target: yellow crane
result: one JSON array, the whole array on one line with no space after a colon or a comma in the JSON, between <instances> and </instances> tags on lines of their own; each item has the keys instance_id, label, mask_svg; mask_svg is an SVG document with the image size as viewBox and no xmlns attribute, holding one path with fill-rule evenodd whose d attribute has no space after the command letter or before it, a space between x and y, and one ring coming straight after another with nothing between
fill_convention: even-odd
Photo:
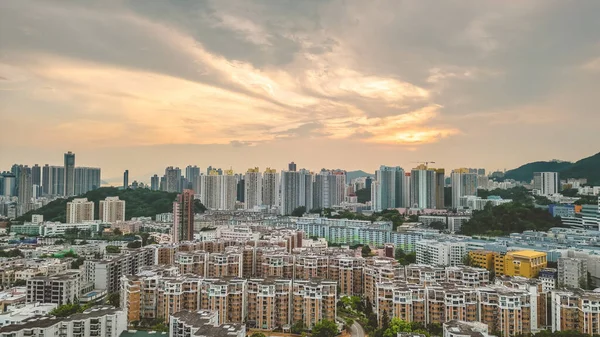
<instances>
[{"instance_id":1,"label":"yellow crane","mask_svg":"<svg viewBox=\"0 0 600 337\"><path fill-rule=\"evenodd\" d=\"M416 161L411 163L418 163L422 165L427 169L429 164L432 163L437 163L434 161Z\"/></svg>"}]
</instances>

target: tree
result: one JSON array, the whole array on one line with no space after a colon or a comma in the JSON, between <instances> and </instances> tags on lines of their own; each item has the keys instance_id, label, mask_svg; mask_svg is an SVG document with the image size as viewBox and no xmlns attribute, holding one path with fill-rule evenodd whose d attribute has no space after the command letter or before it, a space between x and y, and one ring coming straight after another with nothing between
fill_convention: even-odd
<instances>
[{"instance_id":1,"label":"tree","mask_svg":"<svg viewBox=\"0 0 600 337\"><path fill-rule=\"evenodd\" d=\"M26 286L27 282L26 280L22 279L17 279L13 282L13 286L15 287L19 287Z\"/></svg>"},{"instance_id":2,"label":"tree","mask_svg":"<svg viewBox=\"0 0 600 337\"><path fill-rule=\"evenodd\" d=\"M369 201L371 201L371 188L363 188L365 189L360 189L355 192L355 193L357 197L357 201L360 203L365 203Z\"/></svg>"},{"instance_id":3,"label":"tree","mask_svg":"<svg viewBox=\"0 0 600 337\"><path fill-rule=\"evenodd\" d=\"M266 337L266 335L264 333L256 332L254 333L249 337Z\"/></svg>"},{"instance_id":4,"label":"tree","mask_svg":"<svg viewBox=\"0 0 600 337\"><path fill-rule=\"evenodd\" d=\"M115 307L120 307L120 293L118 292L113 292L115 293L109 293L107 296L107 300L106 298L107 303Z\"/></svg>"},{"instance_id":5,"label":"tree","mask_svg":"<svg viewBox=\"0 0 600 337\"><path fill-rule=\"evenodd\" d=\"M462 260L463 264L466 266L473 266L474 264L474 262L469 254L465 254Z\"/></svg>"},{"instance_id":6,"label":"tree","mask_svg":"<svg viewBox=\"0 0 600 337\"><path fill-rule=\"evenodd\" d=\"M71 262L71 269L79 269L80 266L84 264L85 259L81 257L80 257Z\"/></svg>"},{"instance_id":7,"label":"tree","mask_svg":"<svg viewBox=\"0 0 600 337\"><path fill-rule=\"evenodd\" d=\"M140 248L142 246L142 242L138 240L139 241L133 241L128 243L127 246L129 248Z\"/></svg>"},{"instance_id":8,"label":"tree","mask_svg":"<svg viewBox=\"0 0 600 337\"><path fill-rule=\"evenodd\" d=\"M305 206L301 206L299 207L298 207L292 211L291 215L297 217L302 217L306 212L306 208Z\"/></svg>"},{"instance_id":9,"label":"tree","mask_svg":"<svg viewBox=\"0 0 600 337\"><path fill-rule=\"evenodd\" d=\"M56 245L62 245L66 242L64 240L60 239L58 240L57 240L53 243Z\"/></svg>"},{"instance_id":10,"label":"tree","mask_svg":"<svg viewBox=\"0 0 600 337\"><path fill-rule=\"evenodd\" d=\"M112 231L113 235L118 236L119 236L123 235L122 231L120 229L116 228Z\"/></svg>"},{"instance_id":11,"label":"tree","mask_svg":"<svg viewBox=\"0 0 600 337\"><path fill-rule=\"evenodd\" d=\"M120 248L116 246L110 245L106 247L106 252L109 253L120 253Z\"/></svg>"},{"instance_id":12,"label":"tree","mask_svg":"<svg viewBox=\"0 0 600 337\"><path fill-rule=\"evenodd\" d=\"M315 337L333 337L337 336L338 332L337 324L333 321L328 320L324 319L319 322L313 327L312 332L312 336Z\"/></svg>"},{"instance_id":13,"label":"tree","mask_svg":"<svg viewBox=\"0 0 600 337\"><path fill-rule=\"evenodd\" d=\"M447 225L440 221L433 221L429 226L434 229L442 231L447 229Z\"/></svg>"},{"instance_id":14,"label":"tree","mask_svg":"<svg viewBox=\"0 0 600 337\"><path fill-rule=\"evenodd\" d=\"M386 309L385 311L384 309L381 320L381 329L384 331L388 329L390 325L390 319Z\"/></svg>"},{"instance_id":15,"label":"tree","mask_svg":"<svg viewBox=\"0 0 600 337\"><path fill-rule=\"evenodd\" d=\"M76 313L83 312L84 308L79 305L81 304L77 303L66 303L68 304L61 305L49 312L49 314L58 317L67 317L72 315Z\"/></svg>"},{"instance_id":16,"label":"tree","mask_svg":"<svg viewBox=\"0 0 600 337\"><path fill-rule=\"evenodd\" d=\"M204 213L207 209L202 203L201 201L196 199L195 201L194 199L194 213Z\"/></svg>"},{"instance_id":17,"label":"tree","mask_svg":"<svg viewBox=\"0 0 600 337\"><path fill-rule=\"evenodd\" d=\"M396 337L399 331L400 332L414 332L412 324L397 318L393 318L391 321L389 328L385 330L383 336L386 337ZM428 335L426 332L424 333Z\"/></svg>"},{"instance_id":18,"label":"tree","mask_svg":"<svg viewBox=\"0 0 600 337\"><path fill-rule=\"evenodd\" d=\"M369 246L370 245L364 245L361 250L361 253L362 257L367 257L371 256L371 250Z\"/></svg>"},{"instance_id":19,"label":"tree","mask_svg":"<svg viewBox=\"0 0 600 337\"><path fill-rule=\"evenodd\" d=\"M306 328L304 321L300 320L298 321L292 325L291 330L291 332L295 334L299 334L303 332Z\"/></svg>"}]
</instances>

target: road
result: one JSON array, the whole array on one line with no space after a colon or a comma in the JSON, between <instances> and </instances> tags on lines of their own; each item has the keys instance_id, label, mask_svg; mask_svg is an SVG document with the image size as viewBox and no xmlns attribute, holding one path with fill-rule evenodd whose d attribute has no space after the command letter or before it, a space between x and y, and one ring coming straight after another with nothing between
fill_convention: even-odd
<instances>
[{"instance_id":1,"label":"road","mask_svg":"<svg viewBox=\"0 0 600 337\"><path fill-rule=\"evenodd\" d=\"M355 323L351 326L351 333L352 337L365 337L365 333L363 327L359 324L357 322L353 322Z\"/></svg>"}]
</instances>

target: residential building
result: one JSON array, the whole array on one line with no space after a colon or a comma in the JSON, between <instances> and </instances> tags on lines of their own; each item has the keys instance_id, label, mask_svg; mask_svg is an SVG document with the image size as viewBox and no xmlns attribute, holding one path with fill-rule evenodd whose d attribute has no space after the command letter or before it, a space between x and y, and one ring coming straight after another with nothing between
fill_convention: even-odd
<instances>
[{"instance_id":1,"label":"residential building","mask_svg":"<svg viewBox=\"0 0 600 337\"><path fill-rule=\"evenodd\" d=\"M454 266L463 264L463 260L467 253L467 245L465 242L455 241L444 241L442 242L434 240L422 240L416 243L416 262L419 264L424 264L436 266Z\"/></svg>"},{"instance_id":2,"label":"residential building","mask_svg":"<svg viewBox=\"0 0 600 337\"><path fill-rule=\"evenodd\" d=\"M99 217L102 222L114 223L118 221L125 221L125 207L126 205L124 200L120 200L118 196L116 197L106 197L105 200L99 200Z\"/></svg>"},{"instance_id":3,"label":"residential building","mask_svg":"<svg viewBox=\"0 0 600 337\"><path fill-rule=\"evenodd\" d=\"M189 184L193 185L191 186L184 186L184 188L191 189L193 189L196 194L199 194L200 191L193 188L194 183L200 175L200 168L194 165L195 166L188 165L186 168L185 174L185 178Z\"/></svg>"},{"instance_id":4,"label":"residential building","mask_svg":"<svg viewBox=\"0 0 600 337\"><path fill-rule=\"evenodd\" d=\"M33 199L32 201L33 193L33 189L31 169L26 166L22 166L20 170L19 178L18 183L18 215L22 215L33 209Z\"/></svg>"},{"instance_id":5,"label":"residential building","mask_svg":"<svg viewBox=\"0 0 600 337\"><path fill-rule=\"evenodd\" d=\"M558 172L534 172L534 190L538 192L540 195L547 196L559 193L559 187L560 181Z\"/></svg>"},{"instance_id":6,"label":"residential building","mask_svg":"<svg viewBox=\"0 0 600 337\"><path fill-rule=\"evenodd\" d=\"M592 292L561 290L555 290L551 294L552 331L576 331L590 335L600 334L600 294Z\"/></svg>"},{"instance_id":7,"label":"residential building","mask_svg":"<svg viewBox=\"0 0 600 337\"><path fill-rule=\"evenodd\" d=\"M65 168L62 166L49 166L47 163L42 169L43 176L42 179L42 194L45 195L56 196L60 196L64 195L64 190Z\"/></svg>"},{"instance_id":8,"label":"residential building","mask_svg":"<svg viewBox=\"0 0 600 337\"><path fill-rule=\"evenodd\" d=\"M143 267L155 264L155 254L153 248L143 248L118 255L114 257L101 260L86 260L84 263L85 274L84 279L86 283L93 283L95 289L105 290L109 293L118 292L121 288L121 277L124 275L133 275L138 274Z\"/></svg>"},{"instance_id":9,"label":"residential building","mask_svg":"<svg viewBox=\"0 0 600 337\"><path fill-rule=\"evenodd\" d=\"M201 289L200 297L201 309L214 311L218 311L218 319L220 324L227 323L242 323L246 320L247 314L247 300L246 296L247 290L247 280L234 278L221 278L219 279L203 279L201 283Z\"/></svg>"},{"instance_id":10,"label":"residential building","mask_svg":"<svg viewBox=\"0 0 600 337\"><path fill-rule=\"evenodd\" d=\"M36 316L40 316L47 315L51 311L57 307L58 305L54 303L37 303L24 304L12 306L7 311L0 313L0 327L6 326L12 324L17 324L30 319Z\"/></svg>"},{"instance_id":11,"label":"residential building","mask_svg":"<svg viewBox=\"0 0 600 337\"><path fill-rule=\"evenodd\" d=\"M63 190L65 196L71 196L75 195L75 154L70 151L64 154L64 180L63 178L64 186Z\"/></svg>"},{"instance_id":12,"label":"residential building","mask_svg":"<svg viewBox=\"0 0 600 337\"><path fill-rule=\"evenodd\" d=\"M313 174L306 170L303 169L299 171L283 171L281 175L281 207L280 211L281 215L290 215L293 211L299 207L305 207L307 211L313 210Z\"/></svg>"},{"instance_id":13,"label":"residential building","mask_svg":"<svg viewBox=\"0 0 600 337\"><path fill-rule=\"evenodd\" d=\"M123 188L126 189L129 187L129 170L125 170L123 176Z\"/></svg>"},{"instance_id":14,"label":"residential building","mask_svg":"<svg viewBox=\"0 0 600 337\"><path fill-rule=\"evenodd\" d=\"M477 322L469 322L457 320L451 320L443 324L443 337L495 337L490 335L488 330L488 325L483 323Z\"/></svg>"},{"instance_id":15,"label":"residential building","mask_svg":"<svg viewBox=\"0 0 600 337\"><path fill-rule=\"evenodd\" d=\"M169 319L169 337L246 337L246 326L243 324L234 324L230 323L224 324L219 324L219 314L215 311L202 310L200 311L181 311L170 316Z\"/></svg>"},{"instance_id":16,"label":"residential building","mask_svg":"<svg viewBox=\"0 0 600 337\"><path fill-rule=\"evenodd\" d=\"M400 167L395 167L381 166L377 173L376 188L372 194L373 211L379 211L402 207L407 203L404 199L405 195L405 171Z\"/></svg>"},{"instance_id":17,"label":"residential building","mask_svg":"<svg viewBox=\"0 0 600 337\"><path fill-rule=\"evenodd\" d=\"M201 176L201 183L200 190L201 201L208 209L221 210L235 210L237 188L237 183L232 170L226 170L221 174L216 170L211 170L208 175Z\"/></svg>"},{"instance_id":18,"label":"residential building","mask_svg":"<svg viewBox=\"0 0 600 337\"><path fill-rule=\"evenodd\" d=\"M177 167L168 166L165 170L164 178L165 183L162 190L169 192L180 192L181 170Z\"/></svg>"},{"instance_id":19,"label":"residential building","mask_svg":"<svg viewBox=\"0 0 600 337\"><path fill-rule=\"evenodd\" d=\"M461 208L461 197L468 196L476 196L477 192L478 182L477 183L478 175L475 173L469 173L469 169L463 168L453 170L451 175L452 193L452 208Z\"/></svg>"},{"instance_id":20,"label":"residential building","mask_svg":"<svg viewBox=\"0 0 600 337\"><path fill-rule=\"evenodd\" d=\"M309 329L313 328L315 324L325 319L335 321L337 309L336 310L337 296L337 282L331 281L314 279L312 280L297 280L293 282L292 307L292 322L303 321L305 326Z\"/></svg>"},{"instance_id":21,"label":"residential building","mask_svg":"<svg viewBox=\"0 0 600 337\"><path fill-rule=\"evenodd\" d=\"M76 198L67 203L66 212L66 219L67 223L71 224L76 223L82 223L86 221L94 221L94 203L86 198Z\"/></svg>"},{"instance_id":22,"label":"residential building","mask_svg":"<svg viewBox=\"0 0 600 337\"><path fill-rule=\"evenodd\" d=\"M540 281L542 284L542 291L545 293L549 293L553 290L556 289L557 285L558 274L557 269L551 268L546 268L541 270L538 277Z\"/></svg>"},{"instance_id":23,"label":"residential building","mask_svg":"<svg viewBox=\"0 0 600 337\"><path fill-rule=\"evenodd\" d=\"M335 206L339 206L344 200L345 194L346 172L341 170L322 170L314 176L313 199L313 208L320 209L331 208ZM307 208L307 212L311 210Z\"/></svg>"},{"instance_id":24,"label":"residential building","mask_svg":"<svg viewBox=\"0 0 600 337\"><path fill-rule=\"evenodd\" d=\"M244 209L253 209L258 206L261 206L263 198L262 196L263 188L262 186L263 182L262 175L258 167L248 169L244 176Z\"/></svg>"},{"instance_id":25,"label":"residential building","mask_svg":"<svg viewBox=\"0 0 600 337\"><path fill-rule=\"evenodd\" d=\"M88 309L82 313L78 313L67 317L44 316L31 318L19 324L8 325L0 328L0 337L25 337L29 336L36 337L52 336L65 337L69 336L78 337L90 337L94 336L111 337L118 337L127 329L127 325L124 312L113 307L105 306L103 307L95 307Z\"/></svg>"},{"instance_id":26,"label":"residential building","mask_svg":"<svg viewBox=\"0 0 600 337\"><path fill-rule=\"evenodd\" d=\"M74 195L81 195L95 189L100 188L101 184L101 168L85 167L76 167L74 170Z\"/></svg>"},{"instance_id":27,"label":"residential building","mask_svg":"<svg viewBox=\"0 0 600 337\"><path fill-rule=\"evenodd\" d=\"M189 241L193 240L194 228L194 192L187 189L177 196L177 200L173 204L173 218L174 216L172 236L175 243L185 241Z\"/></svg>"},{"instance_id":28,"label":"residential building","mask_svg":"<svg viewBox=\"0 0 600 337\"><path fill-rule=\"evenodd\" d=\"M247 293L248 299L248 325L261 329L272 330L294 324L291 319L292 313L291 309L292 299L292 279L265 278L248 279Z\"/></svg>"},{"instance_id":29,"label":"residential building","mask_svg":"<svg viewBox=\"0 0 600 337\"><path fill-rule=\"evenodd\" d=\"M74 303L80 294L80 276L79 272L68 273L55 275L44 277L34 277L27 280L27 303L33 303L37 302L44 303L54 303L60 306L61 305L69 303Z\"/></svg>"},{"instance_id":30,"label":"residential building","mask_svg":"<svg viewBox=\"0 0 600 337\"><path fill-rule=\"evenodd\" d=\"M439 169L435 169L435 188L436 204L436 208L439 209L445 209L445 194L444 190L445 186L445 169L443 169L437 168Z\"/></svg>"},{"instance_id":31,"label":"residential building","mask_svg":"<svg viewBox=\"0 0 600 337\"><path fill-rule=\"evenodd\" d=\"M520 276L528 278L537 278L541 270L547 268L547 253L529 250L510 251L506 253L500 253L481 250L469 251L469 255L473 264L479 267L494 271L497 276L501 275L514 276Z\"/></svg>"},{"instance_id":32,"label":"residential building","mask_svg":"<svg viewBox=\"0 0 600 337\"><path fill-rule=\"evenodd\" d=\"M436 171L433 169L429 169L424 165L420 165L411 171L411 181L410 185L411 195L411 208L433 209L436 208Z\"/></svg>"},{"instance_id":33,"label":"residential building","mask_svg":"<svg viewBox=\"0 0 600 337\"><path fill-rule=\"evenodd\" d=\"M152 176L151 179L150 189L153 191L161 190L160 189L160 179L157 174L156 174Z\"/></svg>"},{"instance_id":34,"label":"residential building","mask_svg":"<svg viewBox=\"0 0 600 337\"><path fill-rule=\"evenodd\" d=\"M263 174L262 183L262 205L263 205L270 209L279 205L279 176L276 170L274 169L267 168Z\"/></svg>"},{"instance_id":35,"label":"residential building","mask_svg":"<svg viewBox=\"0 0 600 337\"><path fill-rule=\"evenodd\" d=\"M576 288L580 287L585 289L587 286L587 260L580 258L576 258L562 257L558 259L557 267L558 275L557 282L559 286L564 286Z\"/></svg>"}]
</instances>

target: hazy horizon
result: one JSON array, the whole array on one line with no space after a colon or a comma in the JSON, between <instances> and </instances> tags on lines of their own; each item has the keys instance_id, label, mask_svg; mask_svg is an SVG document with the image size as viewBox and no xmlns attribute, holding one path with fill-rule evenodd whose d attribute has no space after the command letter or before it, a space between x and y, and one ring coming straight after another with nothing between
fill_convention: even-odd
<instances>
[{"instance_id":1,"label":"hazy horizon","mask_svg":"<svg viewBox=\"0 0 600 337\"><path fill-rule=\"evenodd\" d=\"M432 161L448 170L460 167L481 167L487 170L512 169L529 162L555 159L575 161L599 152L598 138L600 119L596 101L600 85L600 1L531 1L521 2L465 1L423 2L339 0L307 1L278 0L226 1L136 1L68 2L53 0L0 1L0 170L8 170L13 163L62 165L64 152L76 152L76 165L101 167L103 180L116 180L128 168L131 180L149 181L149 174L161 174L166 166L198 165L204 171L208 165L244 172L249 167L284 169L291 160L308 169L335 168L372 172L381 165L412 167L419 161Z\"/></svg>"}]
</instances>

